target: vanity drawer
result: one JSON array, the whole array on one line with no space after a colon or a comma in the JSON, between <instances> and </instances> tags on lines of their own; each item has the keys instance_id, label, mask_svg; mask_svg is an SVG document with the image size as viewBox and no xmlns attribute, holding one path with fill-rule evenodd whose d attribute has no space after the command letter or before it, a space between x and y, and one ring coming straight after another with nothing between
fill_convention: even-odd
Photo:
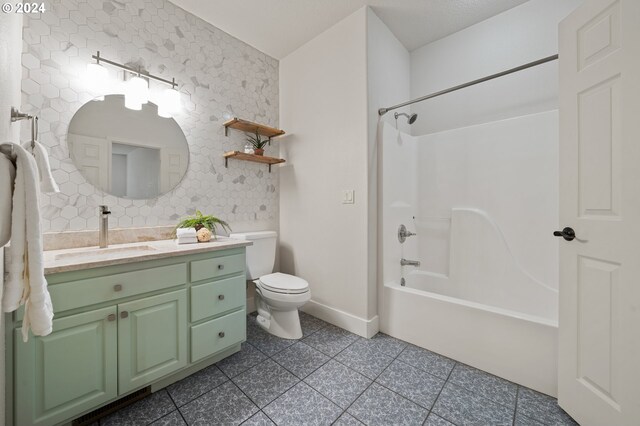
<instances>
[{"instance_id":1,"label":"vanity drawer","mask_svg":"<svg viewBox=\"0 0 640 426\"><path fill-rule=\"evenodd\" d=\"M242 307L246 304L246 291L245 274L191 287L191 321L195 322L205 318L220 314L230 310Z\"/></svg>"},{"instance_id":2,"label":"vanity drawer","mask_svg":"<svg viewBox=\"0 0 640 426\"><path fill-rule=\"evenodd\" d=\"M191 327L191 363L195 362L242 342L246 339L246 312L243 308L242 310L217 318L196 326Z\"/></svg>"},{"instance_id":3,"label":"vanity drawer","mask_svg":"<svg viewBox=\"0 0 640 426\"><path fill-rule=\"evenodd\" d=\"M84 279L48 286L55 312L59 312L132 296L185 284L187 280L186 263L177 264L139 270L123 273Z\"/></svg>"},{"instance_id":4,"label":"vanity drawer","mask_svg":"<svg viewBox=\"0 0 640 426\"><path fill-rule=\"evenodd\" d=\"M235 255L223 256L208 259L193 261L190 264L190 278L191 282L214 278L227 275L233 274L244 271L245 263L245 258L244 254L239 254Z\"/></svg>"}]
</instances>

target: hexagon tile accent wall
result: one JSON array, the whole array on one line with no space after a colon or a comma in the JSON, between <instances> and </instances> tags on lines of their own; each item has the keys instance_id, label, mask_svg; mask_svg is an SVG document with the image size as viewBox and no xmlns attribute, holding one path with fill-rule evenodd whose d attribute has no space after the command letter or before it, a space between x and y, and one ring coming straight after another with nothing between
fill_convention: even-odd
<instances>
[{"instance_id":1,"label":"hexagon tile accent wall","mask_svg":"<svg viewBox=\"0 0 640 426\"><path fill-rule=\"evenodd\" d=\"M133 0L124 2L105 0L66 0L46 3L50 9L42 14L24 15L22 81L23 111L40 115L40 141L49 149L54 176L61 188L61 193L42 196L43 226L45 231L98 229L97 205L108 204L112 210L111 226L120 228L176 224L178 218L197 209L225 218L235 227L276 229L278 221L278 172L276 167L270 175L260 164L240 162L225 170L222 153L244 147L244 136L237 131L225 138L222 124L228 116L236 116L278 127L278 61L251 47L165 0ZM105 194L88 183L70 160L66 138L69 122L77 110L96 95L83 79L86 66L98 49L104 57L123 63L143 66L149 72L167 78L175 77L182 95L183 111L175 117L186 135L190 149L190 164L185 178L172 192L152 200L128 200ZM118 81L117 69L110 69L110 79ZM165 87L151 83L152 95ZM267 155L277 155L275 144L267 149ZM22 127L22 135L30 134L27 127Z\"/></svg>"}]
</instances>

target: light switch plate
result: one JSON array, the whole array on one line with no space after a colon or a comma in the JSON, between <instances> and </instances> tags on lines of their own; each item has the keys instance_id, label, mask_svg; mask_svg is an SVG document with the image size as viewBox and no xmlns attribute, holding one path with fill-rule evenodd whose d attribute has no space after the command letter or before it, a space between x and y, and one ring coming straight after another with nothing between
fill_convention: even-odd
<instances>
[{"instance_id":1,"label":"light switch plate","mask_svg":"<svg viewBox=\"0 0 640 426\"><path fill-rule=\"evenodd\" d=\"M343 190L342 199L342 203L345 204L354 204L355 202L355 191L353 190Z\"/></svg>"}]
</instances>

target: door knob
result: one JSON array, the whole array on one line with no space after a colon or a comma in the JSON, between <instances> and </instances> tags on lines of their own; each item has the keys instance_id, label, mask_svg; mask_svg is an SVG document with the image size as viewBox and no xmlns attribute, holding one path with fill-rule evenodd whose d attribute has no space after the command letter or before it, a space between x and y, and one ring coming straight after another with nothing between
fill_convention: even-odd
<instances>
[{"instance_id":1,"label":"door knob","mask_svg":"<svg viewBox=\"0 0 640 426\"><path fill-rule=\"evenodd\" d=\"M224 338L225 337L225 333L222 331L223 332L219 332L218 334L220 338Z\"/></svg>"},{"instance_id":2,"label":"door knob","mask_svg":"<svg viewBox=\"0 0 640 426\"><path fill-rule=\"evenodd\" d=\"M575 231L570 227L566 227L561 231L554 231L553 235L557 237L561 237L563 238L567 241L571 241L575 239L576 238Z\"/></svg>"},{"instance_id":3,"label":"door knob","mask_svg":"<svg viewBox=\"0 0 640 426\"><path fill-rule=\"evenodd\" d=\"M129 315L130 314L126 311L124 311L120 313L120 317L123 318L123 319L128 317Z\"/></svg>"},{"instance_id":4,"label":"door knob","mask_svg":"<svg viewBox=\"0 0 640 426\"><path fill-rule=\"evenodd\" d=\"M222 301L222 300L226 299L225 298L224 294L220 294L218 297L218 299Z\"/></svg>"}]
</instances>

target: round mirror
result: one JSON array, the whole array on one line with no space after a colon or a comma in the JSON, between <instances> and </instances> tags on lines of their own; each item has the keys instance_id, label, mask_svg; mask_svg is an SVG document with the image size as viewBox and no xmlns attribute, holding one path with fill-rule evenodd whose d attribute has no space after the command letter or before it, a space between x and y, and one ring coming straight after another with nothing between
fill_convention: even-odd
<instances>
[{"instance_id":1,"label":"round mirror","mask_svg":"<svg viewBox=\"0 0 640 426\"><path fill-rule=\"evenodd\" d=\"M88 102L77 111L70 123L67 137L70 155L76 166L87 180L101 190L118 197L133 199L143 199L154 198L170 191L179 184L187 170L189 159L189 150L186 138L180 127L173 118L163 118L158 115L157 106L150 102L142 106L142 110L132 110L124 107L124 95L106 95L103 100L96 99Z\"/></svg>"}]
</instances>

